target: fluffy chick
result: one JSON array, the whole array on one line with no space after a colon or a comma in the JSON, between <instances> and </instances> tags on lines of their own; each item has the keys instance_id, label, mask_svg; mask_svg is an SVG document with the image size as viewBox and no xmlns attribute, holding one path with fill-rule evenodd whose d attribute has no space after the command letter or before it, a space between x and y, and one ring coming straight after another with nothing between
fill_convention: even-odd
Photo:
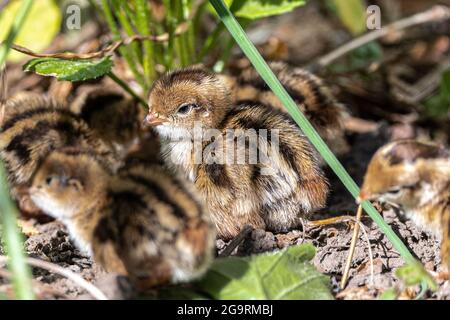
<instances>
[{"instance_id":1,"label":"fluffy chick","mask_svg":"<svg viewBox=\"0 0 450 320\"><path fill-rule=\"evenodd\" d=\"M107 166L95 153L71 148L52 152L45 160L35 175L30 193L33 200L43 211L65 224L78 247L86 253L90 255L108 271L129 276L139 290L144 290L150 287L170 281L175 282L186 281L199 276L205 271L211 258L215 235L214 229L200 203L185 182L167 173L161 165L154 163L148 165L139 163L121 170L118 175L112 175Z\"/></svg>"},{"instance_id":2,"label":"fluffy chick","mask_svg":"<svg viewBox=\"0 0 450 320\"><path fill-rule=\"evenodd\" d=\"M385 145L376 152L369 164L360 195L360 200L378 200L400 206L406 215L418 225L435 234L442 239L441 252L443 265L450 269L450 152L442 147L413 140L399 140Z\"/></svg>"},{"instance_id":3,"label":"fluffy chick","mask_svg":"<svg viewBox=\"0 0 450 320\"><path fill-rule=\"evenodd\" d=\"M338 102L329 89L320 78L309 72L303 69L292 67L283 62L270 62L269 66L285 88L297 104L299 108L306 116L321 136L330 147L335 154L342 154L348 151L349 147L345 137L344 122L349 113L344 106ZM234 101L255 101L269 105L279 110L285 110L283 105L252 66L250 66L242 70L238 70L236 76L223 76L226 83L231 90Z\"/></svg>"},{"instance_id":4,"label":"fluffy chick","mask_svg":"<svg viewBox=\"0 0 450 320\"><path fill-rule=\"evenodd\" d=\"M221 238L228 239L235 236L246 223L258 228L265 228L275 231L284 231L299 226L302 218L307 217L316 210L324 206L328 190L328 184L320 168L317 156L306 138L292 120L284 113L258 103L245 103L233 105L227 88L217 75L202 69L189 68L167 74L155 82L150 92L149 101L150 110L146 120L147 124L155 127L162 140L162 154L167 163L183 173L194 183L204 199ZM203 129L216 129L215 141L226 142L220 145L207 139L200 143L202 159L198 159L195 145L198 141L192 132L195 124L199 124ZM249 160L252 150L266 154L269 161L260 158L253 165ZM249 130L268 129L268 135L258 134L256 143L250 136L245 136ZM233 160L218 159L220 154L227 156L236 152L237 157L244 156L244 163ZM245 143L245 149L238 149L242 138Z\"/></svg>"},{"instance_id":5,"label":"fluffy chick","mask_svg":"<svg viewBox=\"0 0 450 320\"><path fill-rule=\"evenodd\" d=\"M65 146L78 146L94 148L98 153L107 158L112 167L118 167L119 165L111 149L105 144L89 129L87 124L76 115L60 106L52 99L39 94L28 92L23 92L7 100L4 107L5 113L0 128L0 156L6 167L12 195L17 198L21 194L26 194L31 178L42 159L52 150Z\"/></svg>"},{"instance_id":6,"label":"fluffy chick","mask_svg":"<svg viewBox=\"0 0 450 320\"><path fill-rule=\"evenodd\" d=\"M124 157L130 148L132 148L141 135L141 121L145 114L144 109L139 107L135 100L127 97L121 92L115 88L111 88L103 86L92 86L80 93L71 104L69 109L74 113L79 115L100 138L107 143L111 144L117 153Z\"/></svg>"}]
</instances>

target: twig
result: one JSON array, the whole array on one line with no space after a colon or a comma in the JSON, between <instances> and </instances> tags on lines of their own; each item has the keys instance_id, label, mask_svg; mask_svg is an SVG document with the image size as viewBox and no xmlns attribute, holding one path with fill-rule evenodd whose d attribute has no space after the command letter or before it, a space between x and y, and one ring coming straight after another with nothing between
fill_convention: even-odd
<instances>
[{"instance_id":1,"label":"twig","mask_svg":"<svg viewBox=\"0 0 450 320\"><path fill-rule=\"evenodd\" d=\"M302 217L300 220L300 223L302 227L302 234L301 236L302 238L300 243L303 243L305 241L306 237L306 228L305 221Z\"/></svg>"},{"instance_id":2,"label":"twig","mask_svg":"<svg viewBox=\"0 0 450 320\"><path fill-rule=\"evenodd\" d=\"M337 59L362 46L368 43L385 36L392 32L404 29L417 25L426 23L432 21L436 21L445 20L450 18L450 10L447 6L437 5L428 10L400 20L386 26L381 29L372 31L352 40L329 53L321 57L314 63L310 67L314 69L317 68L322 68L327 66Z\"/></svg>"},{"instance_id":3,"label":"twig","mask_svg":"<svg viewBox=\"0 0 450 320\"><path fill-rule=\"evenodd\" d=\"M97 300L108 300L105 294L96 287L84 279L80 276L66 269L52 263L47 262L39 259L29 257L25 259L29 265L40 268L45 269L49 271L60 275L72 281L79 286L84 289ZM0 263L6 263L9 259L5 256L0 256Z\"/></svg>"},{"instance_id":4,"label":"twig","mask_svg":"<svg viewBox=\"0 0 450 320\"><path fill-rule=\"evenodd\" d=\"M156 42L167 42L169 38L169 33L165 33L160 35L151 35L147 36L137 35L132 36L119 41L114 42L103 49L95 52L87 53L73 53L69 52L57 53L38 53L16 44L11 44L11 49L33 57L46 58L74 59L88 59L101 58L113 52L121 46L124 45L128 45L135 41L141 41L150 40ZM177 27L175 31L174 36L178 36L187 31L188 25L185 21Z\"/></svg>"},{"instance_id":5,"label":"twig","mask_svg":"<svg viewBox=\"0 0 450 320\"><path fill-rule=\"evenodd\" d=\"M348 215L345 215L341 216L329 218L319 220L315 220L309 221L307 222L309 226L321 226L339 223L346 222L354 218L354 217Z\"/></svg>"},{"instance_id":6,"label":"twig","mask_svg":"<svg viewBox=\"0 0 450 320\"><path fill-rule=\"evenodd\" d=\"M346 263L340 285L341 289L344 289L346 285L348 278L352 260L356 246L356 244L358 239L360 226L359 223L361 221L362 211L362 207L363 206L359 205L356 217L357 224L355 224L352 237L350 246Z\"/></svg>"},{"instance_id":7,"label":"twig","mask_svg":"<svg viewBox=\"0 0 450 320\"><path fill-rule=\"evenodd\" d=\"M362 222L357 220L355 217L351 216L342 216L338 217L335 217L327 219L312 221L308 221L308 224L312 226L319 226L332 224L345 222L349 221L353 221L357 224L358 224L363 233L368 246L371 275L371 285L373 285L374 281L374 271L373 254L370 243L370 240Z\"/></svg>"},{"instance_id":8,"label":"twig","mask_svg":"<svg viewBox=\"0 0 450 320\"><path fill-rule=\"evenodd\" d=\"M58 296L64 298L64 299L68 299L67 295L55 289L49 288L44 287L42 282L33 279L32 282L33 287L36 287L36 290L33 291L40 293L38 294L50 294L54 296ZM11 273L4 269L0 268L0 277L4 278L5 279L11 280L12 276Z\"/></svg>"},{"instance_id":9,"label":"twig","mask_svg":"<svg viewBox=\"0 0 450 320\"><path fill-rule=\"evenodd\" d=\"M244 240L247 236L253 229L253 227L249 225L245 225L239 233L228 245L221 253L218 257L226 257L230 255Z\"/></svg>"}]
</instances>

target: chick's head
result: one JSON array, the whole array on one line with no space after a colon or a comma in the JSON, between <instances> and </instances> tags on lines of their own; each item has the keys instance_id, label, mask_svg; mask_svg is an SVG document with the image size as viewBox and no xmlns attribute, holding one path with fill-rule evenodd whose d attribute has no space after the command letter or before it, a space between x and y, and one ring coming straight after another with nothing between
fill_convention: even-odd
<instances>
[{"instance_id":1,"label":"chick's head","mask_svg":"<svg viewBox=\"0 0 450 320\"><path fill-rule=\"evenodd\" d=\"M52 217L59 219L69 219L74 217L77 213L86 211L101 200L107 183L108 176L107 171L104 166L97 161L89 152L84 152L74 149L64 149L60 151L55 151L48 155L46 159L41 164L33 178L30 190L31 199L39 208Z\"/></svg>"},{"instance_id":2,"label":"chick's head","mask_svg":"<svg viewBox=\"0 0 450 320\"><path fill-rule=\"evenodd\" d=\"M230 104L229 92L221 79L215 74L203 69L197 68L188 68L166 74L155 82L150 92L149 99L149 112L144 122L146 126L154 126L160 135L165 136L177 136L182 137L196 125L200 125L206 128L217 128Z\"/></svg>"},{"instance_id":3,"label":"chick's head","mask_svg":"<svg viewBox=\"0 0 450 320\"><path fill-rule=\"evenodd\" d=\"M379 149L370 161L364 180L360 195L360 200L379 200L385 202L402 205L408 207L413 208L437 195L441 186L440 181L449 180L449 164L450 157L448 152L444 149L440 147L411 140L400 140L388 144ZM442 179L444 175L448 175L446 179Z\"/></svg>"}]
</instances>

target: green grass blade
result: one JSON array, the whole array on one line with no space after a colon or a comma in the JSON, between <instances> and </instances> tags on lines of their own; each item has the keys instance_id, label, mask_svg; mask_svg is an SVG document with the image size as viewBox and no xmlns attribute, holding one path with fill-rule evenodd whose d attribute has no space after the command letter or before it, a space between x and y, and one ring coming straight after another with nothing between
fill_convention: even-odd
<instances>
[{"instance_id":1,"label":"green grass blade","mask_svg":"<svg viewBox=\"0 0 450 320\"><path fill-rule=\"evenodd\" d=\"M25 261L25 255L23 251L23 239L16 223L17 210L9 195L8 184L6 178L5 169L2 162L0 165L0 220L3 232L2 236L6 249L7 254L9 257L8 267L12 273L12 279L15 296L19 299L33 299L33 294L31 280L31 273Z\"/></svg>"},{"instance_id":2,"label":"green grass blade","mask_svg":"<svg viewBox=\"0 0 450 320\"><path fill-rule=\"evenodd\" d=\"M14 21L4 42L0 47L0 65L1 67L6 60L7 54L15 38L19 32L32 5L32 1L28 0L24 0L22 5L18 11Z\"/></svg>"},{"instance_id":3,"label":"green grass blade","mask_svg":"<svg viewBox=\"0 0 450 320\"><path fill-rule=\"evenodd\" d=\"M150 29L150 20L151 18L149 8L149 4L144 0L135 0L135 12L136 26L140 34L144 36L148 36L151 34ZM144 74L145 74L147 84L151 83L154 79L155 75L153 55L154 53L153 43L149 40L145 40L143 43L144 52L143 59Z\"/></svg>"},{"instance_id":4,"label":"green grass blade","mask_svg":"<svg viewBox=\"0 0 450 320\"><path fill-rule=\"evenodd\" d=\"M222 0L209 0L221 19L244 53L267 84L284 105L292 117L342 182L351 194L356 198L359 193L359 188L310 123L305 116L301 113L296 104L281 84L257 50L248 38L245 32L226 6ZM402 256L407 263L417 264L416 260L399 238L390 227L383 219L370 202L364 201L363 207L372 219L376 222L380 229L384 232L395 248Z\"/></svg>"},{"instance_id":5,"label":"green grass blade","mask_svg":"<svg viewBox=\"0 0 450 320\"><path fill-rule=\"evenodd\" d=\"M12 274L13 286L15 293L15 297L19 299L33 299L33 294L31 280L31 272L25 261L25 254L23 250L23 241L16 222L17 211L10 197L4 164L0 161L0 222L2 225L2 238L6 248L7 253L10 259L8 263L8 267ZM29 12L33 2L32 0L24 0L16 15L15 19L3 44L0 45L0 68L2 68L12 43L23 25L25 19Z\"/></svg>"},{"instance_id":6,"label":"green grass blade","mask_svg":"<svg viewBox=\"0 0 450 320\"><path fill-rule=\"evenodd\" d=\"M138 69L139 62L136 55L135 57L133 54L132 48L128 46L125 47L120 47L119 51L126 61L136 80L145 91L147 89L147 85L145 79ZM122 39L119 29L117 25L112 11L110 2L107 0L102 0L101 5L104 17L112 34L113 41L118 41Z\"/></svg>"}]
</instances>

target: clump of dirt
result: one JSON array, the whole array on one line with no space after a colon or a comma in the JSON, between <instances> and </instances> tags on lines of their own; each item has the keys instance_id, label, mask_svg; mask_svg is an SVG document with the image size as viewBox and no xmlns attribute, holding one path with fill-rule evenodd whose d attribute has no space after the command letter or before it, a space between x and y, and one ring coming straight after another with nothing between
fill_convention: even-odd
<instances>
[{"instance_id":1,"label":"clump of dirt","mask_svg":"<svg viewBox=\"0 0 450 320\"><path fill-rule=\"evenodd\" d=\"M35 224L37 234L30 236L25 242L25 247L29 256L37 258L54 263L71 271L81 276L88 281L93 282L105 274L90 258L82 254L73 244L69 238L69 236L63 225L58 222L51 222L44 224ZM71 281L61 276L51 273L46 270L38 268L33 268L33 277L42 284L43 288L51 289L52 294L57 297L73 299L84 293L84 290Z\"/></svg>"}]
</instances>

